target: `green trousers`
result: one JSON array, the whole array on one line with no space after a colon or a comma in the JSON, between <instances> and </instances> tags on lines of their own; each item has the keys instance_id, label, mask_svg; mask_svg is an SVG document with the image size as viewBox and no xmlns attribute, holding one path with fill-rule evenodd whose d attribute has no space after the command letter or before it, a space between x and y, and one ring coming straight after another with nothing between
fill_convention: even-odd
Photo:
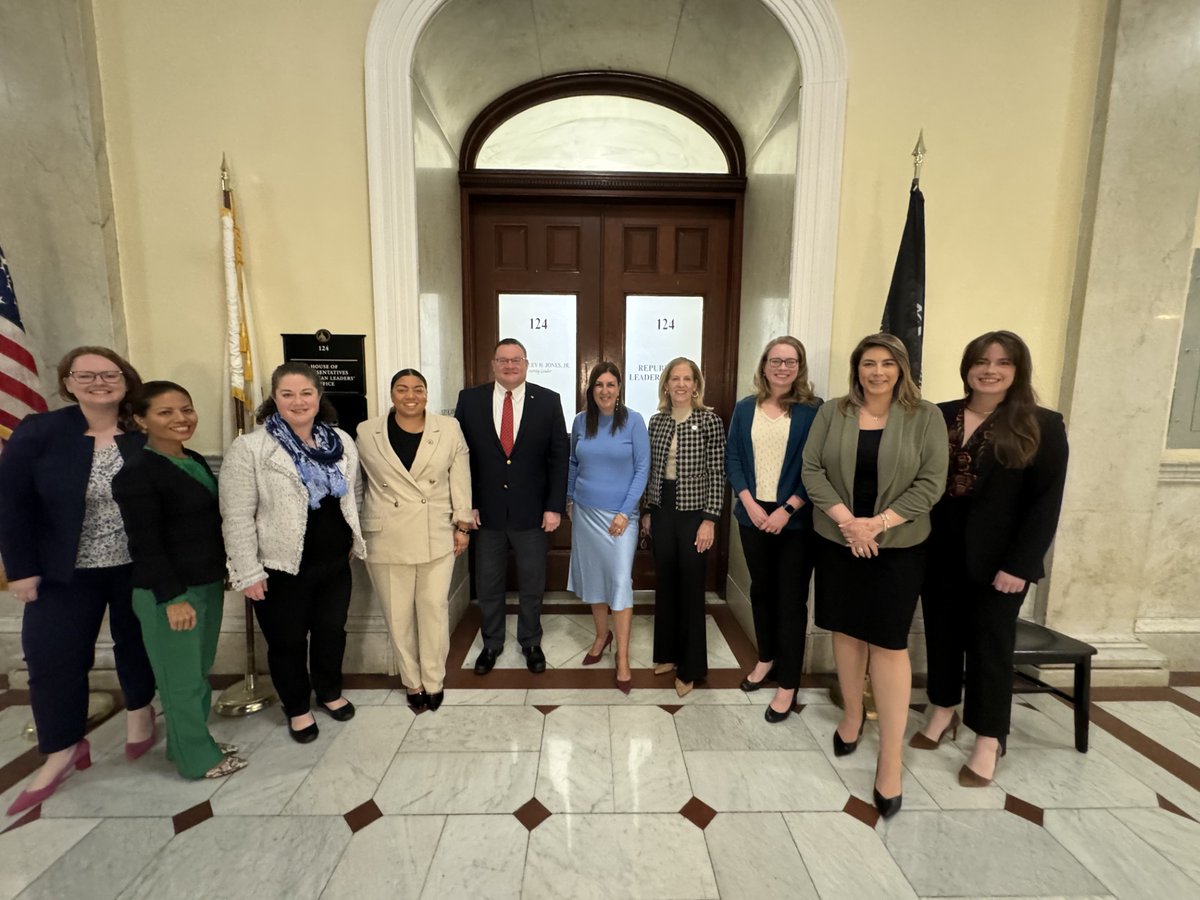
<instances>
[{"instance_id":1,"label":"green trousers","mask_svg":"<svg viewBox=\"0 0 1200 900\"><path fill-rule=\"evenodd\" d=\"M173 761L185 778L200 778L221 761L222 755L206 726L211 707L211 690L208 674L214 661L223 613L224 592L222 582L187 588L186 599L196 611L196 626L188 631L173 631L169 624L165 604L158 604L151 590L136 588L133 592L133 608L141 624L144 643L152 666L165 716L167 736L167 758Z\"/></svg>"}]
</instances>

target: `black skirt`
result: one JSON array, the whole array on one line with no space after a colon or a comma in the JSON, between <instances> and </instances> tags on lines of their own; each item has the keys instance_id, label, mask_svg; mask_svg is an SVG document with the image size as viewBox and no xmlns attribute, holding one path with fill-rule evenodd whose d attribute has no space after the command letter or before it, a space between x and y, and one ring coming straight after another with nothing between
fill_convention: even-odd
<instances>
[{"instance_id":1,"label":"black skirt","mask_svg":"<svg viewBox=\"0 0 1200 900\"><path fill-rule=\"evenodd\" d=\"M884 649L907 650L909 634L925 571L926 552L923 544L908 548L881 549L878 557L858 558L852 555L848 547L815 535L815 623L827 631L843 633Z\"/></svg>"}]
</instances>

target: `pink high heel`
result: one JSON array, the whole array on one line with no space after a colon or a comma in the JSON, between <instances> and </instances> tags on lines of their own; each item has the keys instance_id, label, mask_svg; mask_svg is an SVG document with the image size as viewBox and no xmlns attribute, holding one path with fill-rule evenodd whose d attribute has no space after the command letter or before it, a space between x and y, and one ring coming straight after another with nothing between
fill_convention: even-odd
<instances>
[{"instance_id":1,"label":"pink high heel","mask_svg":"<svg viewBox=\"0 0 1200 900\"><path fill-rule=\"evenodd\" d=\"M586 654L582 661L582 665L588 666L597 664L602 658L605 652L612 643L614 637L613 633L610 629L599 653L594 655L590 653Z\"/></svg>"},{"instance_id":2,"label":"pink high heel","mask_svg":"<svg viewBox=\"0 0 1200 900\"><path fill-rule=\"evenodd\" d=\"M86 738L80 740L75 746L67 764L49 785L41 788L22 791L10 806L6 814L10 816L24 811L40 804L52 795L60 784L74 771L87 769L91 766L90 747L89 743Z\"/></svg>"},{"instance_id":3,"label":"pink high heel","mask_svg":"<svg viewBox=\"0 0 1200 900\"><path fill-rule=\"evenodd\" d=\"M126 742L124 752L127 759L131 761L138 759L143 755L154 745L157 736L156 721L156 713L151 706L152 720L152 729L150 737L141 741L133 742Z\"/></svg>"}]
</instances>

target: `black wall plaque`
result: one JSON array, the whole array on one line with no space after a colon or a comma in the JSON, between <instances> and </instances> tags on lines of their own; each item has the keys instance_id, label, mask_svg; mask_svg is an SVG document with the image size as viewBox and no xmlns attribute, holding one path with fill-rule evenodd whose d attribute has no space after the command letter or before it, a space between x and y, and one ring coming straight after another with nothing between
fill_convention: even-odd
<instances>
[{"instance_id":1,"label":"black wall plaque","mask_svg":"<svg viewBox=\"0 0 1200 900\"><path fill-rule=\"evenodd\" d=\"M358 426L366 417L365 335L338 335L322 329L313 334L282 334L284 360L307 363L320 375L327 396L338 411L339 426L355 437Z\"/></svg>"}]
</instances>

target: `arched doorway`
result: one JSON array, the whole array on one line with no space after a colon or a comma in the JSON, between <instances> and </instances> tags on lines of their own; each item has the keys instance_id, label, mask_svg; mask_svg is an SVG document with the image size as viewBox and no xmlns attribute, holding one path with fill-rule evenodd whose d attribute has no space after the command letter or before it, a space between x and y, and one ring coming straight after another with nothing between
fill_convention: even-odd
<instances>
[{"instance_id":1,"label":"arched doorway","mask_svg":"<svg viewBox=\"0 0 1200 900\"><path fill-rule=\"evenodd\" d=\"M656 385L664 363L680 355L698 360L706 376L706 400L727 422L736 397L745 154L735 127L712 103L679 85L635 73L585 72L553 76L514 88L487 106L468 127L459 156L463 230L463 329L466 384L489 380L492 347L500 337L516 337L529 348L529 380L559 392L568 424L583 405L587 373L601 359L616 362L625 373L626 403L648 419L657 409ZM569 525L554 534L548 568L548 589L565 589L570 547ZM728 513L719 532L707 588L724 595L729 548ZM635 589L654 588L652 554L640 550L634 564ZM709 171L670 171L670 166L701 168ZM588 171L596 163L617 171Z\"/></svg>"}]
</instances>

